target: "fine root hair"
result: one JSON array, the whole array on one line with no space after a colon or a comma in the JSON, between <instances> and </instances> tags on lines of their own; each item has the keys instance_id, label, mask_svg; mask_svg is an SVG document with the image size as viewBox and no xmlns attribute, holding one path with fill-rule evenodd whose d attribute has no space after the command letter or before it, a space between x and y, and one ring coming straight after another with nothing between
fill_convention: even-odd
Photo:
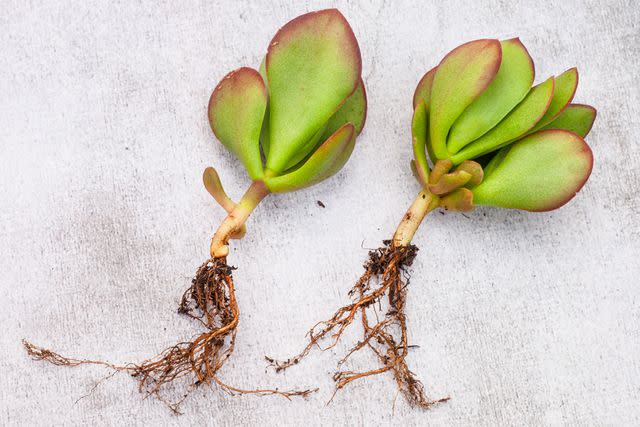
<instances>
[{"instance_id":1,"label":"fine root hair","mask_svg":"<svg viewBox=\"0 0 640 427\"><path fill-rule=\"evenodd\" d=\"M426 395L424 387L407 365L406 358L411 347L407 340L407 324L405 312L408 285L410 277L407 268L411 266L418 250L414 245L394 247L391 241L384 241L382 247L371 251L364 265L364 273L349 292L352 302L338 309L331 318L317 323L308 333L309 341L305 348L294 357L281 361L269 357L265 358L278 373L298 363L315 347L326 350L336 346L347 327L359 319L363 328L363 336L338 363L338 370L333 377L336 387L336 392L355 380L391 371L398 388L412 406L427 408L435 404L449 400L449 397L433 400L429 399ZM378 367L362 372L343 370L343 366L352 355L365 348L369 348L380 362ZM383 317L378 315L385 298L387 310ZM327 346L322 347L321 343L326 340L330 340Z\"/></svg>"},{"instance_id":2,"label":"fine root hair","mask_svg":"<svg viewBox=\"0 0 640 427\"><path fill-rule=\"evenodd\" d=\"M151 358L138 363L119 365L99 360L93 360L70 358L23 340L26 351L33 359L46 361L57 366L102 365L121 372L126 372L138 380L140 392L154 396L164 403L175 413L180 413L180 405L192 391L203 384L215 384L230 395L243 394L278 395L289 399L295 396L306 397L316 390L304 390L282 391L275 389L243 389L232 386L219 379L218 373L234 350L239 318L239 311L236 299L232 272L235 268L227 265L226 258L211 258L199 267L190 287L184 292L177 312L194 320L204 328L203 332L191 340L177 343ZM171 397L177 395L178 399Z\"/></svg>"}]
</instances>

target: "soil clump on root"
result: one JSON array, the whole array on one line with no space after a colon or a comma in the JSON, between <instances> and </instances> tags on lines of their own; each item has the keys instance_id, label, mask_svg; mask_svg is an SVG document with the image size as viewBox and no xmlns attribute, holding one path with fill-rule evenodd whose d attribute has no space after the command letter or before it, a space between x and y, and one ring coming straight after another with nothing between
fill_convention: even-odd
<instances>
[{"instance_id":1,"label":"soil clump on root","mask_svg":"<svg viewBox=\"0 0 640 427\"><path fill-rule=\"evenodd\" d=\"M236 299L232 271L236 268L227 265L226 258L211 258L199 267L190 287L185 291L179 305L178 312L193 319L203 326L205 330L192 340L180 342L166 349L157 355L140 363L132 363L124 365L113 364L105 361L70 358L23 340L26 351L35 360L42 360L58 366L102 365L120 372L126 372L138 380L140 392L154 396L164 403L175 413L180 413L180 406L190 393L203 384L215 384L231 395L242 394L279 395L288 399L295 396L305 397L316 390L282 391L275 389L240 389L227 384L218 378L218 372L234 351L239 317L239 311ZM180 395L174 389L181 384L185 387ZM174 394L181 397L177 400L167 397Z\"/></svg>"},{"instance_id":2,"label":"soil clump on root","mask_svg":"<svg viewBox=\"0 0 640 427\"><path fill-rule=\"evenodd\" d=\"M427 408L435 404L449 400L449 397L433 400L427 398L423 385L409 368L406 362L406 357L411 346L407 343L407 329L405 306L410 275L407 270L412 264L418 250L415 245L401 246L395 247L390 240L385 240L380 248L370 251L364 266L364 273L348 293L353 302L338 309L330 319L319 322L308 333L309 341L306 347L296 356L284 361L280 361L267 357L266 359L278 373L298 363L316 346L324 351L336 346L346 328L359 318L363 328L363 337L338 363L339 370L353 354L366 347L372 351L381 363L379 367L363 372L340 370L332 376L336 384L336 392L355 380L391 371L399 390L412 406ZM383 317L377 316L386 298L387 310ZM321 342L326 339L331 339L331 343L326 347L321 347Z\"/></svg>"}]
</instances>

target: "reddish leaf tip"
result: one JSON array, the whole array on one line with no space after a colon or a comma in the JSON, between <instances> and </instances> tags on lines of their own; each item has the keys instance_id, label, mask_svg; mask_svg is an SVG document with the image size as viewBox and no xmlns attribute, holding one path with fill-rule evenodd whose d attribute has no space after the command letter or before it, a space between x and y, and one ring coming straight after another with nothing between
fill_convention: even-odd
<instances>
[{"instance_id":1,"label":"reddish leaf tip","mask_svg":"<svg viewBox=\"0 0 640 427\"><path fill-rule=\"evenodd\" d=\"M414 92L412 101L414 110L421 100L420 97L422 91L425 84L431 84L435 73L437 69L437 65L424 74L419 81Z\"/></svg>"},{"instance_id":2,"label":"reddish leaf tip","mask_svg":"<svg viewBox=\"0 0 640 427\"><path fill-rule=\"evenodd\" d=\"M495 59L488 70L487 74L490 78L481 79L478 83L478 88L480 92L484 91L494 79L499 69L502 62L502 50L499 39L479 39L477 40L469 41L455 48L442 59L439 65L444 63L449 57L458 53L458 51L467 48L472 45L474 49L468 53L468 57L471 58L481 54L484 51L494 51Z\"/></svg>"},{"instance_id":3,"label":"reddish leaf tip","mask_svg":"<svg viewBox=\"0 0 640 427\"><path fill-rule=\"evenodd\" d=\"M504 41L506 42L513 43L518 45L523 49L527 56L531 69L533 72L533 79L535 79L535 64L528 50L524 44L522 42L519 37L517 37L510 39Z\"/></svg>"},{"instance_id":4,"label":"reddish leaf tip","mask_svg":"<svg viewBox=\"0 0 640 427\"><path fill-rule=\"evenodd\" d=\"M549 129L547 130L542 130L535 132L538 134L571 134L582 142L578 154L584 155L588 163L588 168L583 178L576 186L575 192L571 193L566 197L558 200L546 208L538 210L530 210L533 212L548 212L559 208L563 206L573 199L584 186L588 180L593 169L594 159L592 150L583 138L579 135L570 131L562 129Z\"/></svg>"},{"instance_id":5,"label":"reddish leaf tip","mask_svg":"<svg viewBox=\"0 0 640 427\"><path fill-rule=\"evenodd\" d=\"M247 83L249 79L253 79L260 84L262 90L267 97L267 91L266 86L262 77L258 71L250 67L243 66L228 73L222 78L213 91L209 99L207 110L210 116L213 104L221 92L221 90L225 85L232 84L240 86Z\"/></svg>"},{"instance_id":6,"label":"reddish leaf tip","mask_svg":"<svg viewBox=\"0 0 640 427\"><path fill-rule=\"evenodd\" d=\"M347 20L341 12L335 8L321 10L309 12L293 19L287 23L277 31L268 46L266 60L266 67L269 68L270 54L278 45L281 41L285 41L290 36L297 30L312 21L323 17L329 20L335 19L340 21L347 31L348 43L344 48L353 50L352 54L356 59L357 75L361 75L362 67L362 62L360 49L356 38L352 28Z\"/></svg>"}]
</instances>

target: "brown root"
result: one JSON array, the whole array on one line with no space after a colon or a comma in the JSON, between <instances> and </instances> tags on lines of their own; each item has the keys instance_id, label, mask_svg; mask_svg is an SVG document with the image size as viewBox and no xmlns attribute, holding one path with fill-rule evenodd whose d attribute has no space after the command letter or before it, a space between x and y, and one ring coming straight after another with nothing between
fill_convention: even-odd
<instances>
[{"instance_id":1,"label":"brown root","mask_svg":"<svg viewBox=\"0 0 640 427\"><path fill-rule=\"evenodd\" d=\"M363 338L338 363L339 368L356 352L366 347L370 348L380 361L380 367L363 372L355 372L343 370L336 372L333 378L336 384L336 392L355 380L389 371L393 374L399 390L412 406L427 408L435 404L449 400L448 397L432 401L426 397L424 387L407 366L406 359L410 346L407 341L407 328L405 312L405 306L409 276L406 270L412 263L419 248L413 245L395 247L390 241L384 241L384 247L370 251L368 260L364 265L365 272L348 294L355 301L338 309L330 319L317 323L308 333L309 341L306 347L296 356L284 361L278 361L268 357L267 360L278 373L298 363L316 346L323 351L332 348L337 344L346 328L359 316L363 327ZM368 316L368 309L376 310L385 295L388 303L388 309L384 317L373 322ZM320 348L320 342L328 338L332 339L328 347Z\"/></svg>"},{"instance_id":2,"label":"brown root","mask_svg":"<svg viewBox=\"0 0 640 427\"><path fill-rule=\"evenodd\" d=\"M234 387L223 382L217 374L234 350L239 314L232 276L233 267L228 266L225 258L212 258L200 266L190 286L183 295L178 312L199 322L206 330L190 341L180 342L166 349L154 357L137 364L118 365L98 360L77 359L66 357L23 340L26 351L34 360L43 360L58 366L75 366L92 364L106 366L115 370L127 372L138 380L140 392L155 396L169 407L174 413L179 413L179 406L194 389L201 385L214 383L231 395L242 394L278 395L289 399L295 396L306 397L315 390L280 391L276 389L260 389L246 390ZM171 401L164 396L164 391L178 384L180 379L186 390L177 401Z\"/></svg>"}]
</instances>

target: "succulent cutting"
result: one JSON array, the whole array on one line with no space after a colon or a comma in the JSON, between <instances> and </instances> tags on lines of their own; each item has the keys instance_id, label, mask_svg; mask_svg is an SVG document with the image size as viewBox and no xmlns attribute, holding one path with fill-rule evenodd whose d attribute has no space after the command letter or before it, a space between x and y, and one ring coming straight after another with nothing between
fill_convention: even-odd
<instances>
[{"instance_id":1,"label":"succulent cutting","mask_svg":"<svg viewBox=\"0 0 640 427\"><path fill-rule=\"evenodd\" d=\"M410 242L427 213L439 208L456 212L471 211L476 204L538 212L557 209L573 198L586 182L592 170L593 158L591 150L584 140L597 116L592 106L572 103L578 83L578 71L573 68L533 86L535 74L533 60L518 38L507 40L485 39L468 42L454 49L420 79L413 98L412 139L414 159L409 163L421 188L416 198L400 222L392 238L380 248L371 252L364 266L365 272L350 292L353 301L336 311L330 319L321 322L310 331L308 345L299 355L285 361L271 361L278 371L294 365L324 338L332 338L334 345L348 326L357 318L362 322L364 336L339 363L339 368L356 351L369 347L380 361L380 367L364 372L338 371L334 377L338 390L356 379L391 371L399 389L412 405L424 407L449 399L430 400L426 397L423 385L409 369L405 360L409 349L405 308L408 279L407 267L414 261L418 248ZM379 317L371 313L385 297L389 306L385 316Z\"/></svg>"},{"instance_id":2,"label":"succulent cutting","mask_svg":"<svg viewBox=\"0 0 640 427\"><path fill-rule=\"evenodd\" d=\"M61 365L100 363L131 374L139 380L141 389L166 401L159 393L166 385L181 379L186 381L188 392L201 384L215 383L230 393L280 394L286 397L309 394L309 390L287 392L276 390L242 390L222 382L218 377L219 371L233 351L239 317L232 276L233 267L227 264L228 240L241 238L247 233L245 223L251 213L268 194L294 191L321 182L338 172L349 159L365 121L367 105L364 85L361 76L361 58L358 43L350 26L339 10L331 9L306 14L295 18L280 29L269 44L266 55L259 70L243 67L229 73L220 82L211 95L208 110L209 123L217 139L240 160L252 182L244 195L236 204L227 195L214 168L206 168L203 177L205 188L228 214L213 236L210 248L210 257L197 271L190 287L184 294L178 311L204 326L205 331L194 339L180 342L154 357L141 363L120 366L103 362L67 358L25 342L26 349L33 357ZM182 398L170 405L175 411Z\"/></svg>"}]
</instances>

